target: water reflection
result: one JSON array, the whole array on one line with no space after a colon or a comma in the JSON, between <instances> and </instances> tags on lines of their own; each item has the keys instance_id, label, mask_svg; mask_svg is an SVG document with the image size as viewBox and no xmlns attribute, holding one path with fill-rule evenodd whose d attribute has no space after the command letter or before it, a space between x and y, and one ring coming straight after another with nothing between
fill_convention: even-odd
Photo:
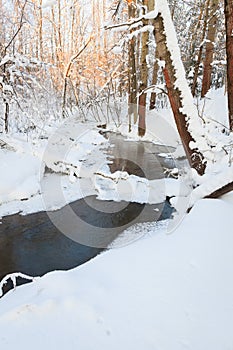
<instances>
[{"instance_id":1,"label":"water reflection","mask_svg":"<svg viewBox=\"0 0 233 350\"><path fill-rule=\"evenodd\" d=\"M170 158L161 157L160 154L165 153L167 154L175 150L171 147L167 147L162 145L158 145L147 142L133 141L125 141L123 137L119 135L110 135L109 138L110 141L114 147L108 148L107 152L109 156L109 166L112 173L116 171L125 171L136 176L145 177L149 180L159 179L164 178L164 168L174 168L175 164L174 159Z\"/></svg>"}]
</instances>

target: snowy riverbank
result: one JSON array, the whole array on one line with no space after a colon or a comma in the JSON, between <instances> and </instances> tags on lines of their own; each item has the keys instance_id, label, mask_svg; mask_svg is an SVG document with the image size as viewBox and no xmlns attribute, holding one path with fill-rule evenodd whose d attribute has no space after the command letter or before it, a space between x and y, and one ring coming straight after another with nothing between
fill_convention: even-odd
<instances>
[{"instance_id":1,"label":"snowy riverbank","mask_svg":"<svg viewBox=\"0 0 233 350\"><path fill-rule=\"evenodd\" d=\"M233 321L233 284L231 277L233 273L232 230L233 191L219 199L201 199L196 201L190 213L185 214L190 201L190 189L184 178L158 180L143 180L122 170L111 174L107 162L106 154L102 150L108 145L108 140L99 134L98 130L80 124L77 128L62 129L62 135L67 137L59 139L59 127L47 133L53 135L46 158L47 139L38 139L30 143L14 137L5 137L3 141L8 143L12 148L1 150L5 172L0 174L2 183L7 185L9 176L9 191L2 184L0 215L21 211L25 214L46 208L56 209L64 204L93 193L101 199L109 199L120 200L124 198L145 202L163 200L166 195L175 196L172 201L180 211L180 219L140 224L128 228L113 244L112 249L98 256L82 266L66 272L54 271L42 277L35 278L33 283L16 288L5 295L0 301L0 347L6 350L15 348L40 350L46 348L62 350L68 346L71 350L110 349L180 350L184 349L197 350L209 349L214 350L230 350L233 346L231 330ZM180 143L177 134L165 134L167 142L155 138L156 142L175 147ZM60 183L60 188L63 195L62 201L52 200L57 188L53 188L54 183ZM43 189L51 189L50 201L44 202ZM211 101L206 101L213 119L220 110L211 108ZM127 238L139 232L138 239L129 246ZM128 135L124 124L119 131L127 137L131 136L136 141L136 135ZM148 119L148 124L155 127L152 113ZM144 139L151 141L148 133ZM223 101L222 91L218 100ZM219 92L212 96L218 98ZM111 126L110 130L118 131Z\"/></svg>"},{"instance_id":2,"label":"snowy riverbank","mask_svg":"<svg viewBox=\"0 0 233 350\"><path fill-rule=\"evenodd\" d=\"M0 217L19 212L27 214L44 210L52 210L60 208L66 204L89 195L96 195L100 199L135 201L141 203L158 203L164 200L167 195L181 193L186 194L189 190L185 185L180 191L180 182L174 179L150 181L137 176L129 175L121 170L112 175L109 169L106 151L110 144L107 138L100 134L98 129L94 123L79 123L76 118L71 118L65 122L52 124L43 130L28 137L22 134L1 135L1 141L0 156L3 166L0 176ZM143 141L145 145L149 142L177 147L179 143L179 137L171 121L170 111L162 114L156 114L157 124L153 126L154 115L148 116L148 131ZM109 131L120 133L127 139L137 141L135 132L136 128L130 134L126 131L128 126L124 123L118 128L109 124ZM45 192L49 192L50 196L46 197ZM160 135L165 135L164 139Z\"/></svg>"},{"instance_id":3,"label":"snowy riverbank","mask_svg":"<svg viewBox=\"0 0 233 350\"><path fill-rule=\"evenodd\" d=\"M65 272L52 272L41 278L37 278L34 283L20 287L8 293L0 302L0 346L5 349L29 349L32 345L35 350L44 348L63 349L67 346L71 349L120 349L169 349L180 350L186 348L192 350L213 349L227 350L233 346L231 327L233 320L233 310L232 306L233 284L231 278L233 272L232 237L232 220L233 198L232 193L219 200L200 200L172 235L167 235L165 226L161 225L150 229L145 224L146 237L124 248L110 250L78 268Z\"/></svg>"}]
</instances>

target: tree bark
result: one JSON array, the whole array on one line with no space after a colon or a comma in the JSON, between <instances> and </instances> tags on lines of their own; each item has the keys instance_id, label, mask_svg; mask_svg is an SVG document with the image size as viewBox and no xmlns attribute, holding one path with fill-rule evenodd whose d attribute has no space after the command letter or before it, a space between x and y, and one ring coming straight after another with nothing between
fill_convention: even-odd
<instances>
[{"instance_id":1,"label":"tree bark","mask_svg":"<svg viewBox=\"0 0 233 350\"><path fill-rule=\"evenodd\" d=\"M162 16L159 13L154 22L155 34L156 41L157 45L158 56L160 60L165 61L165 66L163 69L169 99L174 116L178 131L180 136L188 159L191 167L195 169L200 175L204 174L206 166L203 155L201 154L199 150L190 148L190 143L193 139L188 129L187 120L188 116L182 113L183 101L181 97L181 92L177 86L176 88L176 80L175 69L174 64L171 58L171 55L167 47L165 30Z\"/></svg>"},{"instance_id":2,"label":"tree bark","mask_svg":"<svg viewBox=\"0 0 233 350\"><path fill-rule=\"evenodd\" d=\"M227 65L227 82L228 102L229 120L230 130L233 131L233 1L231 0L225 0L224 5L225 16L226 36L226 43Z\"/></svg>"},{"instance_id":3,"label":"tree bark","mask_svg":"<svg viewBox=\"0 0 233 350\"><path fill-rule=\"evenodd\" d=\"M148 47L149 33L150 32L146 31L141 34L141 50L140 71L140 82L139 93L140 91L139 99L138 114L139 118L138 125L138 135L142 137L143 136L145 135L146 127L146 101L147 95L145 91L143 91L147 88L148 74L148 67L147 63ZM148 0L143 0L143 7L144 5L147 11L148 7L150 1ZM148 20L143 19L142 21L144 26L148 25Z\"/></svg>"},{"instance_id":4,"label":"tree bark","mask_svg":"<svg viewBox=\"0 0 233 350\"><path fill-rule=\"evenodd\" d=\"M43 52L43 17L42 4L42 0L40 0L39 5L39 46L40 56L39 56L41 61L43 61L44 57Z\"/></svg>"},{"instance_id":5,"label":"tree bark","mask_svg":"<svg viewBox=\"0 0 233 350\"><path fill-rule=\"evenodd\" d=\"M156 86L158 77L158 72L159 68L158 61L157 62L158 56L157 50L156 48L155 56L155 60L153 69L152 82L152 86ZM151 94L150 101L150 110L151 110L155 109L156 105L156 92L152 92Z\"/></svg>"},{"instance_id":6,"label":"tree bark","mask_svg":"<svg viewBox=\"0 0 233 350\"><path fill-rule=\"evenodd\" d=\"M4 100L5 106L4 120L5 132L8 133L9 129L9 107L10 109L9 104L6 100Z\"/></svg>"},{"instance_id":7,"label":"tree bark","mask_svg":"<svg viewBox=\"0 0 233 350\"><path fill-rule=\"evenodd\" d=\"M207 36L206 49L203 74L202 87L201 96L202 98L206 95L209 90L211 86L211 81L212 67L214 52L214 45L216 33L217 23L218 18L217 17L217 12L219 1L220 0L212 0L210 6L210 11Z\"/></svg>"},{"instance_id":8,"label":"tree bark","mask_svg":"<svg viewBox=\"0 0 233 350\"><path fill-rule=\"evenodd\" d=\"M137 121L137 86L136 65L136 58L135 54L136 44L136 40L135 36L132 36L129 41L128 48L128 82L129 80L128 89L128 109L129 127L129 131L131 131L132 118L133 116L134 125ZM135 18L136 16L136 6L135 1L132 1L128 3L128 15L129 19ZM133 32L133 30L131 30L131 35Z\"/></svg>"},{"instance_id":9,"label":"tree bark","mask_svg":"<svg viewBox=\"0 0 233 350\"><path fill-rule=\"evenodd\" d=\"M218 198L223 195L231 191L233 191L233 182L230 183L213 192L204 198Z\"/></svg>"},{"instance_id":10,"label":"tree bark","mask_svg":"<svg viewBox=\"0 0 233 350\"><path fill-rule=\"evenodd\" d=\"M73 64L83 52L86 48L92 39L92 36L90 36L79 52L71 57L69 62L67 66L65 71L63 91L62 108L62 115L64 119L65 117L66 101L67 89L68 81L70 73L71 68Z\"/></svg>"},{"instance_id":11,"label":"tree bark","mask_svg":"<svg viewBox=\"0 0 233 350\"><path fill-rule=\"evenodd\" d=\"M192 87L192 95L195 96L197 83L200 66L202 58L203 48L204 40L206 35L207 25L208 16L209 12L209 8L210 0L207 0L206 4L204 20L203 28L203 32L201 40L197 61L195 65L194 72L193 82Z\"/></svg>"}]
</instances>

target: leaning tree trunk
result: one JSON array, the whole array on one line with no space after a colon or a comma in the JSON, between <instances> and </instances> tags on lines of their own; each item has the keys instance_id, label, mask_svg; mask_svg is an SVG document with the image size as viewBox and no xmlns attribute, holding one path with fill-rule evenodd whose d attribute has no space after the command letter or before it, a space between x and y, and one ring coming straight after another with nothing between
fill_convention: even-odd
<instances>
[{"instance_id":1,"label":"leaning tree trunk","mask_svg":"<svg viewBox=\"0 0 233 350\"><path fill-rule=\"evenodd\" d=\"M210 10L208 26L207 39L206 46L206 50L204 64L203 76L202 85L201 97L205 96L209 90L211 86L211 81L212 67L214 52L214 45L216 33L217 23L218 18L217 17L217 12L219 1L220 0L212 0L210 6Z\"/></svg>"},{"instance_id":2,"label":"leaning tree trunk","mask_svg":"<svg viewBox=\"0 0 233 350\"><path fill-rule=\"evenodd\" d=\"M203 155L204 152L211 152L213 151L206 138L205 131L198 116L196 108L194 107L192 95L187 83L184 69L173 23L171 17L167 1L163 0L157 0L158 15L154 19L155 34L159 59L164 62L163 74L164 74L170 102L179 134L183 143L186 154L191 166L201 175L205 174L206 165L206 161ZM216 197L232 190L233 186L232 177L232 170L230 167L228 172L222 176L222 173L215 175L219 178L211 183L205 182L201 185L196 188L194 197L198 197L203 198L203 192L205 196Z\"/></svg>"},{"instance_id":3,"label":"leaning tree trunk","mask_svg":"<svg viewBox=\"0 0 233 350\"><path fill-rule=\"evenodd\" d=\"M182 141L187 157L192 168L196 169L197 172L201 175L203 175L205 171L206 165L204 161L204 157L198 149L190 149L190 142L194 140L190 133L188 129L188 122L189 116L182 111L184 104L183 106L182 92L177 85L177 80L175 66L174 62L171 57L171 54L167 45L166 30L165 32L164 21L160 12L154 21L155 35L157 47L158 56L160 60L165 62L165 65L163 69L169 99L174 116L178 131Z\"/></svg>"},{"instance_id":4,"label":"leaning tree trunk","mask_svg":"<svg viewBox=\"0 0 233 350\"><path fill-rule=\"evenodd\" d=\"M233 1L231 0L225 0L225 15L226 37L226 43L227 65L227 80L228 100L229 120L230 130L233 131Z\"/></svg>"}]
</instances>

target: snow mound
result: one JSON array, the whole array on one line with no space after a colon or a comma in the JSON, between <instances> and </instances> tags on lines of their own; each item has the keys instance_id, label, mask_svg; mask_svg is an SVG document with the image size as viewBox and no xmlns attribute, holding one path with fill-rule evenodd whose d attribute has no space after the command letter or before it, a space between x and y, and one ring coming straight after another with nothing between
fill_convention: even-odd
<instances>
[{"instance_id":1,"label":"snow mound","mask_svg":"<svg viewBox=\"0 0 233 350\"><path fill-rule=\"evenodd\" d=\"M0 204L11 201L16 200L20 200L31 197L38 193L40 188L39 183L40 166L41 166L39 159L31 155L27 154L21 154L14 152L8 152L4 150L0 150L1 167L0 178Z\"/></svg>"},{"instance_id":2,"label":"snow mound","mask_svg":"<svg viewBox=\"0 0 233 350\"><path fill-rule=\"evenodd\" d=\"M233 222L232 213L233 201L228 196L228 200L200 200L173 235L167 235L163 226L157 231L154 227L146 228L147 237L121 249L116 249L105 253L76 269L66 272L52 272L30 284L17 288L0 300L0 327L1 331L0 346L6 350L15 348L30 349L32 343L35 350L43 348L65 349L68 340L70 349L88 350L93 348L104 350L133 349L137 350L146 349L180 350L186 348L193 350L211 349L216 350L226 350L232 348L232 334L233 312L232 304L233 286L232 278L233 270L233 256L232 251L233 239L232 230Z\"/></svg>"}]
</instances>

